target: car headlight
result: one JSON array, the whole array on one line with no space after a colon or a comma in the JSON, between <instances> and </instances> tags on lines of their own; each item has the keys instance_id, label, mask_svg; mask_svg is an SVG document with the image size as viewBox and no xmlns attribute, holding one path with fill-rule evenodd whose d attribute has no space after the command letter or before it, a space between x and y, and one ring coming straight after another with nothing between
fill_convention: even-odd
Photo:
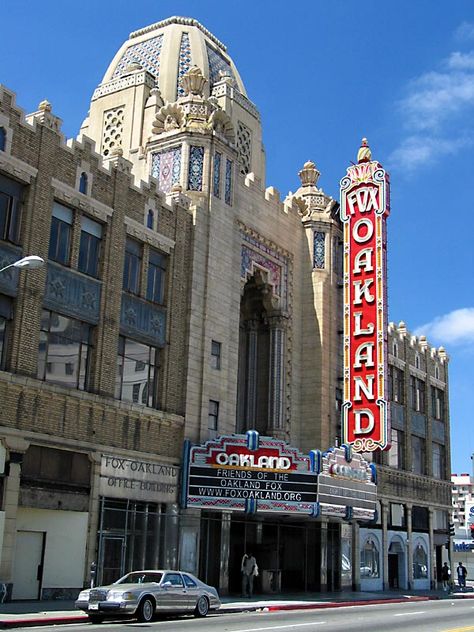
<instances>
[{"instance_id":1,"label":"car headlight","mask_svg":"<svg viewBox=\"0 0 474 632\"><path fill-rule=\"evenodd\" d=\"M132 592L113 591L109 591L107 595L107 600L116 601L134 601L136 598L134 593Z\"/></svg>"},{"instance_id":2,"label":"car headlight","mask_svg":"<svg viewBox=\"0 0 474 632\"><path fill-rule=\"evenodd\" d=\"M77 600L82 601L88 601L90 592L89 590L85 590L80 592L77 598Z\"/></svg>"}]
</instances>

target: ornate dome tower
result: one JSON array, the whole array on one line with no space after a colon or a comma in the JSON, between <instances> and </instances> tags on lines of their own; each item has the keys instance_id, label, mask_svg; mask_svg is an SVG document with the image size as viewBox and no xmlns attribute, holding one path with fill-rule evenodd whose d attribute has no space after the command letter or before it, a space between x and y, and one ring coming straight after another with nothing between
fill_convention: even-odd
<instances>
[{"instance_id":1,"label":"ornate dome tower","mask_svg":"<svg viewBox=\"0 0 474 632\"><path fill-rule=\"evenodd\" d=\"M92 97L89 115L82 125L81 132L95 140L98 151L107 157L120 148L124 157L132 162L135 175L143 179L154 173L152 154L173 144L177 136L189 132L220 136L235 153L239 174L244 175L251 172L264 182L264 157L261 138L260 116L255 106L248 98L240 76L224 45L197 21L189 18L173 17L131 33L114 57ZM175 184L181 184L185 190L187 177L182 169L177 176L177 166L173 165L174 172L173 181L166 181L164 190ZM181 143L183 152L186 146Z\"/></svg>"}]
</instances>

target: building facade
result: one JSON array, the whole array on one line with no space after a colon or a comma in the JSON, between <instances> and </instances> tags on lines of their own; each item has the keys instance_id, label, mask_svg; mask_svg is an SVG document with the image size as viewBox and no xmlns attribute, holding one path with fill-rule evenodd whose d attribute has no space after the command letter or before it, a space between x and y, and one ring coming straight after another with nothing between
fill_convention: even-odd
<instances>
[{"instance_id":1,"label":"building facade","mask_svg":"<svg viewBox=\"0 0 474 632\"><path fill-rule=\"evenodd\" d=\"M78 140L66 144L49 103L25 118L8 90L2 90L0 126L5 132L0 162L6 221L0 244L5 263L22 254L38 254L48 260L45 270L0 278L2 321L2 431L5 459L1 577L14 599L36 592L44 597L76 589L89 580L91 562L98 564L98 581L106 581L131 568L146 565L181 566L217 586L222 592L239 590L240 558L250 546L264 572L258 590L329 590L349 588L426 587L434 583L443 559L450 507L449 456L448 361L445 351L409 334L404 324L388 326L392 429L392 450L377 454L379 513L373 524L335 518L185 508L177 503L183 439L195 444L250 431L285 442L305 454L341 444L343 235L338 204L318 186L319 172L311 160L302 165L299 188L282 200L277 189L265 186L265 157L260 116L223 44L194 19L171 18L132 33L114 57L94 94ZM58 515L77 535L75 551L66 556L60 534L50 531ZM42 570L36 585L24 587L34 558ZM69 576L55 566L73 555L75 573ZM21 559L26 542L37 554Z\"/></svg>"}]
</instances>

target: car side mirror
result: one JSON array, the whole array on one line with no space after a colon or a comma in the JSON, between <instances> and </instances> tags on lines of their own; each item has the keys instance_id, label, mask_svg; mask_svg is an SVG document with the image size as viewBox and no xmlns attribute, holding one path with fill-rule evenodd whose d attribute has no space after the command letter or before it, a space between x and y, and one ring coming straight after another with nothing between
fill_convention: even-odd
<instances>
[{"instance_id":1,"label":"car side mirror","mask_svg":"<svg viewBox=\"0 0 474 632\"><path fill-rule=\"evenodd\" d=\"M162 587L167 588L171 587L172 585L173 584L169 581L167 581L162 584Z\"/></svg>"}]
</instances>

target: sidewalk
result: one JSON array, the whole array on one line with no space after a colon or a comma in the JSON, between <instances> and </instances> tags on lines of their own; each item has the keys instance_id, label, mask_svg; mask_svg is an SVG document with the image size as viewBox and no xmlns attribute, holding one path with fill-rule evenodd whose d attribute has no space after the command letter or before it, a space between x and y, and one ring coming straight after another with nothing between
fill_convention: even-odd
<instances>
[{"instance_id":1,"label":"sidewalk","mask_svg":"<svg viewBox=\"0 0 474 632\"><path fill-rule=\"evenodd\" d=\"M262 610L267 611L333 608L338 607L364 605L379 603L397 603L413 601L421 601L441 599L458 599L469 598L474 599L474 592L473 591L446 593L442 591L409 591L395 590L380 592L344 592L317 594L256 595L252 600L241 599L231 596L222 598L222 605L218 613L231 613ZM17 627L36 626L48 626L72 623L86 622L88 618L83 612L75 609L73 601L27 601L0 604L0 629L9 629Z\"/></svg>"}]
</instances>

